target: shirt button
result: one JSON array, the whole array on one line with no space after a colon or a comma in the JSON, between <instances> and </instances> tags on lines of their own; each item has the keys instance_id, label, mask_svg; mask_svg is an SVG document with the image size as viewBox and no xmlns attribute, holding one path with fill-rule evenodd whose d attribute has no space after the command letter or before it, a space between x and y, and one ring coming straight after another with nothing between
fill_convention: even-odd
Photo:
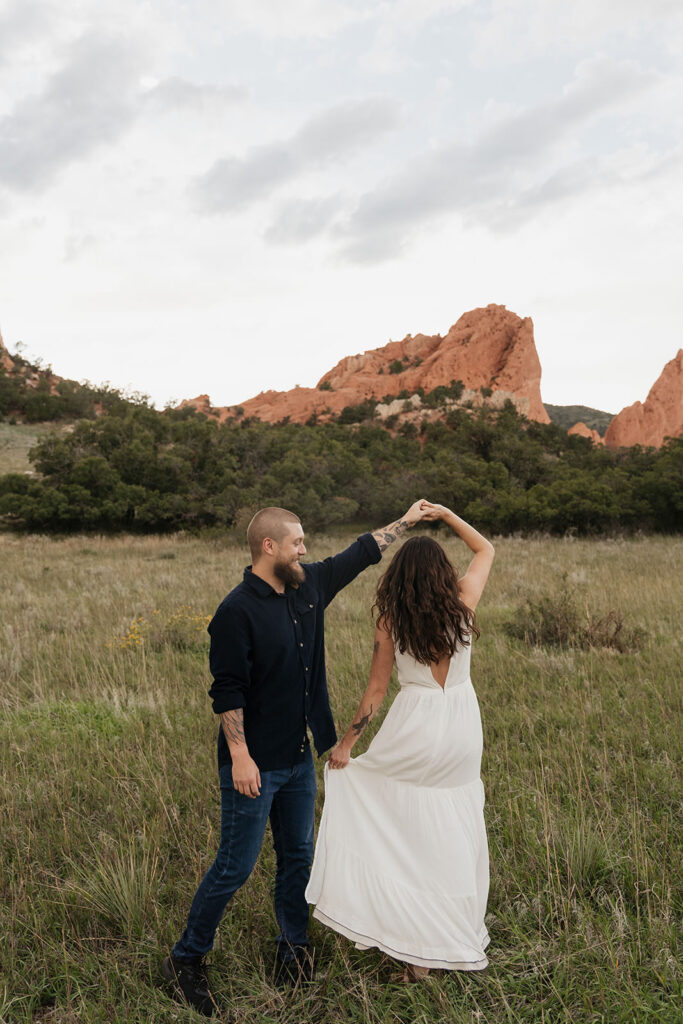
<instances>
[{"instance_id":1,"label":"shirt button","mask_svg":"<svg viewBox=\"0 0 683 1024\"><path fill-rule=\"evenodd\" d=\"M294 624L298 624L298 620L294 619Z\"/></svg>"},{"instance_id":2,"label":"shirt button","mask_svg":"<svg viewBox=\"0 0 683 1024\"><path fill-rule=\"evenodd\" d=\"M313 604L309 604L309 608L311 608L311 610L314 606Z\"/></svg>"},{"instance_id":3,"label":"shirt button","mask_svg":"<svg viewBox=\"0 0 683 1024\"><path fill-rule=\"evenodd\" d=\"M300 647L303 647L304 646L302 641L301 643L300 641Z\"/></svg>"},{"instance_id":4,"label":"shirt button","mask_svg":"<svg viewBox=\"0 0 683 1024\"><path fill-rule=\"evenodd\" d=\"M307 665L305 668L306 673L307 672L308 672L309 669Z\"/></svg>"}]
</instances>

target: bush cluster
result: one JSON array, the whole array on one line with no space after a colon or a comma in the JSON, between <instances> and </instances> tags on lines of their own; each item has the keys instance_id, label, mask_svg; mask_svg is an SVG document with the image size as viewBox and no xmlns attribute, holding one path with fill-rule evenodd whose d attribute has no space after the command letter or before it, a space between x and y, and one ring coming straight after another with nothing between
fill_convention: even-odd
<instances>
[{"instance_id":1,"label":"bush cluster","mask_svg":"<svg viewBox=\"0 0 683 1024\"><path fill-rule=\"evenodd\" d=\"M627 625L622 612L612 609L605 614L594 616L585 605L582 609L578 591L570 585L567 573L564 573L556 590L536 598L528 598L513 618L506 622L504 627L507 634L532 646L552 646L583 649L604 648L615 650L621 653L634 652L641 648L646 638L645 632L641 627Z\"/></svg>"},{"instance_id":2,"label":"bush cluster","mask_svg":"<svg viewBox=\"0 0 683 1024\"><path fill-rule=\"evenodd\" d=\"M422 494L448 504L482 529L494 533L538 531L589 534L618 530L674 531L680 528L683 509L683 439L672 440L659 450L635 448L616 451L594 447L588 439L568 435L559 426L526 421L509 402L501 411L453 409L444 421L409 425L394 436L377 423L302 425L269 425L247 417L220 425L189 409L158 412L143 404L121 403L96 420L82 420L65 437L47 436L30 455L39 477L11 474L0 477L0 516L5 525L28 530L112 530L169 531L230 527L255 508L267 505L290 507L305 516L307 525L316 528L350 522L379 523L392 520L408 501Z\"/></svg>"}]
</instances>

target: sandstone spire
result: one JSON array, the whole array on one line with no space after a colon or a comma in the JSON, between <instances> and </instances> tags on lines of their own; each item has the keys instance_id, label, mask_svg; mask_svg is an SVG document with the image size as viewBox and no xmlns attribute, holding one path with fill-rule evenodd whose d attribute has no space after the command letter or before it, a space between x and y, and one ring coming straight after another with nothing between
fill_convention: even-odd
<instances>
[{"instance_id":1,"label":"sandstone spire","mask_svg":"<svg viewBox=\"0 0 683 1024\"><path fill-rule=\"evenodd\" d=\"M625 408L612 419L606 431L605 443L612 448L640 445L660 447L667 435L675 437L683 433L683 349L679 349L677 355L666 364L662 372L650 390L644 403L638 401Z\"/></svg>"}]
</instances>

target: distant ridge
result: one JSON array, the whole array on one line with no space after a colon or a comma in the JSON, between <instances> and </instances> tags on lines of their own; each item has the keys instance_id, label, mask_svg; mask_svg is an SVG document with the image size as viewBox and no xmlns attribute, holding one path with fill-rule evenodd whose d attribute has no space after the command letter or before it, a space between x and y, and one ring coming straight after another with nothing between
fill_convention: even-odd
<instances>
[{"instance_id":1,"label":"distant ridge","mask_svg":"<svg viewBox=\"0 0 683 1024\"><path fill-rule=\"evenodd\" d=\"M291 422L313 425L335 420L348 424L377 419L393 431L404 426L423 428L425 423L442 420L456 408L502 410L509 401L526 419L555 424L570 433L613 448L639 446L661 447L666 438L683 434L683 349L667 363L642 404L638 401L615 415L583 405L543 405L540 390L541 368L535 345L531 317L521 318L500 305L491 304L462 315L445 336L407 335L403 340L345 358L323 376L316 387L263 392L239 406L213 407L207 394L183 402L176 408L220 422L251 418L277 424ZM73 423L81 419L93 419L129 405L150 405L145 395L123 393L107 384L96 386L59 377L51 367L8 351L0 334L0 419L19 426L35 423Z\"/></svg>"},{"instance_id":2,"label":"distant ridge","mask_svg":"<svg viewBox=\"0 0 683 1024\"><path fill-rule=\"evenodd\" d=\"M609 424L613 418L614 414L581 405L555 405L543 402L552 422L567 430L568 430L578 422L583 422L590 430L595 430L603 438Z\"/></svg>"}]
</instances>

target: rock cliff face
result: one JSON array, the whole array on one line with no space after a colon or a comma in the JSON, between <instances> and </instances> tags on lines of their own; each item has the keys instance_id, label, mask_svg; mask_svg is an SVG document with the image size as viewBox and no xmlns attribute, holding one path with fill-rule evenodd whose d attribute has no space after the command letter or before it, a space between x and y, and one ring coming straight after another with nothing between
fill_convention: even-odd
<instances>
[{"instance_id":1,"label":"rock cliff face","mask_svg":"<svg viewBox=\"0 0 683 1024\"><path fill-rule=\"evenodd\" d=\"M286 392L266 391L240 404L245 414L272 423L288 417L292 422L304 422L314 414L323 419L370 398L375 400L405 392L412 395L421 387L426 392L455 380L461 380L466 388L481 395L481 388L492 405L502 404L501 397L510 398L525 416L544 423L550 422L540 396L541 366L535 346L532 319L519 317L502 306L492 304L464 314L445 336L408 335L402 341L393 341L380 348L344 358L320 380L316 388L296 388ZM207 395L182 403L223 420L234 414L235 407L212 409Z\"/></svg>"},{"instance_id":2,"label":"rock cliff face","mask_svg":"<svg viewBox=\"0 0 683 1024\"><path fill-rule=\"evenodd\" d=\"M667 363L659 377L650 390L644 403L637 402L625 408L613 418L608 427L605 436L605 443L612 448L640 445L659 447L666 436L679 436L683 431L683 349L679 349L677 355Z\"/></svg>"},{"instance_id":3,"label":"rock cliff face","mask_svg":"<svg viewBox=\"0 0 683 1024\"><path fill-rule=\"evenodd\" d=\"M589 428L583 421L579 421L572 426L568 431L568 434L573 435L577 435L589 438L597 445L602 445L605 443L603 438L600 435L597 430Z\"/></svg>"}]
</instances>

